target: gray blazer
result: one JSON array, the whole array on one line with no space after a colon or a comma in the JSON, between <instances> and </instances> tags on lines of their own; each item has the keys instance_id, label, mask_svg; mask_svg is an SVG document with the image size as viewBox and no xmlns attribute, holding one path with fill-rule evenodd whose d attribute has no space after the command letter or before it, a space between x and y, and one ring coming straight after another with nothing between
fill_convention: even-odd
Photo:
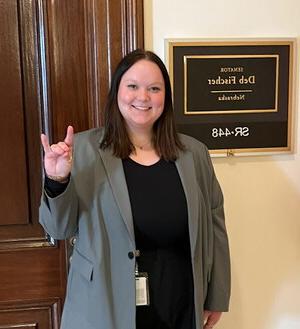
<instances>
[{"instance_id":1,"label":"gray blazer","mask_svg":"<svg viewBox=\"0 0 300 329\"><path fill-rule=\"evenodd\" d=\"M48 233L55 239L65 239L75 235L76 241L72 257L67 286L67 292L61 324L61 329L135 329L135 260L132 256L135 249L133 221L128 193L121 160L113 156L110 150L100 150L99 145L103 133L103 129L94 129L76 134L74 145L74 162L70 181L65 192L54 198L50 198L45 191L42 196L40 211L40 222ZM203 328L203 310L228 311L230 291L230 267L228 241L225 227L223 207L223 197L206 147L198 141L185 135L180 135L182 141L186 147L186 151L181 152L176 164L185 191L188 207L188 216L194 283L194 290L197 329Z\"/></svg>"}]
</instances>

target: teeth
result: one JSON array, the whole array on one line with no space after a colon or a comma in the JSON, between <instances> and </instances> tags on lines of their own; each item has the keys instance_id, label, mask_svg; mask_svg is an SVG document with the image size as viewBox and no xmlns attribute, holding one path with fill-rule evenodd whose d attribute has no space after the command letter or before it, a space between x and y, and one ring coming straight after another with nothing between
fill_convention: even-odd
<instances>
[{"instance_id":1,"label":"teeth","mask_svg":"<svg viewBox=\"0 0 300 329\"><path fill-rule=\"evenodd\" d=\"M140 110L145 111L150 109L152 107L139 106L135 106L133 105L134 108Z\"/></svg>"}]
</instances>

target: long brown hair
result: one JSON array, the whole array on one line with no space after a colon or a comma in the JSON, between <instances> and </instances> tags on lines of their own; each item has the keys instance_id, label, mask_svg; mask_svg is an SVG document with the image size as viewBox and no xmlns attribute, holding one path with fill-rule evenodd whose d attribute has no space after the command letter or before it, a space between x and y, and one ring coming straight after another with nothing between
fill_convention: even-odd
<instances>
[{"instance_id":1,"label":"long brown hair","mask_svg":"<svg viewBox=\"0 0 300 329\"><path fill-rule=\"evenodd\" d=\"M112 148L114 155L123 159L128 157L135 149L128 135L125 122L119 110L117 100L117 95L121 79L125 72L137 62L144 59L155 63L159 68L163 76L165 87L165 95L164 108L163 112L153 125L153 138L152 143L157 153L163 158L168 161L174 161L177 159L179 150L184 150L184 146L179 139L174 121L171 87L169 76L166 68L163 62L157 55L150 51L146 51L141 49L137 49L125 56L118 65L113 75L110 89L106 105L104 111L104 126L105 130L103 138L100 145L100 149Z\"/></svg>"}]
</instances>

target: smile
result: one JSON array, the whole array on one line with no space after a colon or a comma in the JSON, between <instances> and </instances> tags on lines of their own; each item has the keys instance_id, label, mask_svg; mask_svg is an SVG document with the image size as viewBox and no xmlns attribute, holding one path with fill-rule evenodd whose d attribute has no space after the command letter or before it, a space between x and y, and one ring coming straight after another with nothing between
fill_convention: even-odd
<instances>
[{"instance_id":1,"label":"smile","mask_svg":"<svg viewBox=\"0 0 300 329\"><path fill-rule=\"evenodd\" d=\"M144 111L150 110L152 107L146 106L148 107L144 106L138 106L132 105L133 108L137 110Z\"/></svg>"}]
</instances>

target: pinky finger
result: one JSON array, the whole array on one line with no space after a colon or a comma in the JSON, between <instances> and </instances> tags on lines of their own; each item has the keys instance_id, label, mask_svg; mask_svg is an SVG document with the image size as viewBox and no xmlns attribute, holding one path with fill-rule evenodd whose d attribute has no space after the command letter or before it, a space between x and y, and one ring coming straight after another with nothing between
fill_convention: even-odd
<instances>
[{"instance_id":1,"label":"pinky finger","mask_svg":"<svg viewBox=\"0 0 300 329\"><path fill-rule=\"evenodd\" d=\"M51 147L50 147L48 138L45 134L41 134L41 142L45 153L50 152L51 152Z\"/></svg>"}]
</instances>

